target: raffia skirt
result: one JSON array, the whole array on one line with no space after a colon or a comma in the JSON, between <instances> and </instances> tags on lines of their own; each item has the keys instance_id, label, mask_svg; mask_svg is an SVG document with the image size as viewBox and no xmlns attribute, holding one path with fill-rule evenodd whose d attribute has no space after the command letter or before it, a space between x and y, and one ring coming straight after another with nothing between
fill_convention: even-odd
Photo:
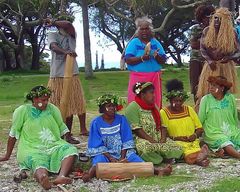
<instances>
[{"instance_id":1,"label":"raffia skirt","mask_svg":"<svg viewBox=\"0 0 240 192\"><path fill-rule=\"evenodd\" d=\"M84 95L84 92L80 81L78 75L74 75L76 76L73 76L71 86L69 89L69 103L67 109L66 116L68 117L72 115L80 115L86 112L86 107ZM50 102L57 106L59 109L60 105L60 101L62 96L62 93L64 78L60 77L55 77L57 78L50 78L49 82L48 83L48 87L52 90L52 94L50 98Z\"/></svg>"},{"instance_id":2,"label":"raffia skirt","mask_svg":"<svg viewBox=\"0 0 240 192\"><path fill-rule=\"evenodd\" d=\"M231 61L227 63L216 62L216 70L214 71L212 71L208 63L206 61L205 63L201 74L199 80L198 88L197 93L197 97L196 110L198 110L198 107L203 96L209 93L209 85L208 80L207 82L209 76L222 76L226 78L227 78L228 81L233 83L233 85L231 89L230 90L231 93L236 93L237 91L237 71L235 65L236 65L235 62Z\"/></svg>"}]
</instances>

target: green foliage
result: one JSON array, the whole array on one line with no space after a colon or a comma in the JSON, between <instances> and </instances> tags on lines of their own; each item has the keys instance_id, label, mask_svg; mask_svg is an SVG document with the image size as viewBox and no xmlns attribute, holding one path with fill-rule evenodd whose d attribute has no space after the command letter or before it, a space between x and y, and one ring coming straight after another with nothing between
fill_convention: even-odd
<instances>
[{"instance_id":1,"label":"green foliage","mask_svg":"<svg viewBox=\"0 0 240 192\"><path fill-rule=\"evenodd\" d=\"M208 189L201 190L200 192L214 192L212 191L221 192L236 192L240 191L240 178L234 177L232 178L226 178L215 183L214 186Z\"/></svg>"}]
</instances>

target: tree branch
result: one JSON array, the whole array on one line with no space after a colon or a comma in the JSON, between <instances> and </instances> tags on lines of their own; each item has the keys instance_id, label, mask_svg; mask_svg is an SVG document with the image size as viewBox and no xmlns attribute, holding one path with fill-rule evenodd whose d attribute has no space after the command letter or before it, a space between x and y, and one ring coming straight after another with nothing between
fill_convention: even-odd
<instances>
[{"instance_id":1,"label":"tree branch","mask_svg":"<svg viewBox=\"0 0 240 192\"><path fill-rule=\"evenodd\" d=\"M121 13L116 10L113 6L116 2L118 2L117 0L114 4L112 3L113 4L110 3L106 0L104 0L104 1L108 8L114 15L123 19L129 22L133 23L134 22L131 18L127 17Z\"/></svg>"},{"instance_id":2,"label":"tree branch","mask_svg":"<svg viewBox=\"0 0 240 192\"><path fill-rule=\"evenodd\" d=\"M163 31L164 31L166 26L168 22L174 14L175 14L176 10L175 8L172 8L167 14L164 19L160 27L154 29L153 31L156 32L163 33Z\"/></svg>"},{"instance_id":3,"label":"tree branch","mask_svg":"<svg viewBox=\"0 0 240 192\"><path fill-rule=\"evenodd\" d=\"M4 42L10 46L12 48L16 50L17 48L18 50L18 46L14 43L8 40L5 35L3 31L0 29L0 36L3 42Z\"/></svg>"},{"instance_id":4,"label":"tree branch","mask_svg":"<svg viewBox=\"0 0 240 192\"><path fill-rule=\"evenodd\" d=\"M196 2L184 5L177 5L176 0L171 0L171 3L173 7L167 14L164 19L160 27L154 29L154 32L164 33L163 32L168 22L175 13L177 10L182 9L186 9L195 7L201 4L210 1L208 0L200 0Z\"/></svg>"},{"instance_id":5,"label":"tree branch","mask_svg":"<svg viewBox=\"0 0 240 192\"><path fill-rule=\"evenodd\" d=\"M188 4L184 5L177 5L176 0L171 0L171 3L174 8L179 9L183 9L192 8L197 6L203 3L205 3L209 1L210 0L199 0L193 3Z\"/></svg>"}]
</instances>

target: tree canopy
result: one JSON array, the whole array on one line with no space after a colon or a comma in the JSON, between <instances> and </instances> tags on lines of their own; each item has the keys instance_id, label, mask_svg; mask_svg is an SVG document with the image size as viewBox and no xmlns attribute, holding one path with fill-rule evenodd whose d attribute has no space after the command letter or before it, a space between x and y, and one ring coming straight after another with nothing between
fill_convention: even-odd
<instances>
[{"instance_id":1,"label":"tree canopy","mask_svg":"<svg viewBox=\"0 0 240 192\"><path fill-rule=\"evenodd\" d=\"M219 2L212 0L154 0L156 1L146 0L100 0L95 2L91 7L91 12L90 23L93 30L97 33L103 33L106 37L117 45L117 49L122 53L127 43L135 31L134 20L138 17L147 15L153 20L154 30L157 39L161 41L165 49L176 62L181 65L182 61L181 56L187 52L188 46L188 29L195 23L194 18L194 9L201 4L206 3L213 3L217 4Z\"/></svg>"}]
</instances>

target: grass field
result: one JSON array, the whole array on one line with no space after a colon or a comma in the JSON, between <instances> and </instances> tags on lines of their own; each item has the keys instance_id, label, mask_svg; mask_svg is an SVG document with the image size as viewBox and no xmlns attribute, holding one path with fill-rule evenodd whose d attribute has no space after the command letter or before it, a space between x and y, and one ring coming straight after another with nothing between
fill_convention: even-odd
<instances>
[{"instance_id":1,"label":"grass field","mask_svg":"<svg viewBox=\"0 0 240 192\"><path fill-rule=\"evenodd\" d=\"M26 73L11 74L7 73L0 76L0 143L4 144L0 146L1 151L5 146L11 120L12 113L16 107L24 103L24 95L33 87L37 85L47 85L48 79L48 75L44 74L24 74ZM88 126L91 119L98 114L98 110L95 101L96 98L104 93L114 93L123 97L127 97L128 76L128 72L100 72L95 74L95 78L90 80L86 80L83 78L84 74L80 74L81 81L84 89L87 106L87 118ZM161 187L159 189L168 191L171 187L175 188L176 184L176 192L181 183L191 183L191 181L199 180L198 175L193 177L191 172L190 174L185 170L178 170L175 175L168 177L160 178L156 177L144 179L138 179L133 183L129 189L129 191L135 191L134 188L144 189L149 190L148 186L150 186L151 191L156 191L157 187ZM227 178L223 178L215 183L210 187L201 191L240 191L239 178L233 175L233 179ZM165 85L166 81L173 78L177 78L183 81L186 91L189 91L189 84L188 69L176 69L172 70L164 71L162 77L163 85ZM111 191L115 191L126 184L120 183L115 183L111 185ZM208 172L212 174L218 171L218 169L208 168L204 170L206 173L206 177L209 177ZM74 122L74 135L78 135L78 122ZM192 97L187 101L187 104L193 105L193 100ZM88 189L82 186L81 191L88 191ZM187 165L184 169L190 169ZM236 186L231 189L228 186ZM196 168L196 170L203 171L199 168ZM164 105L167 104L164 98ZM231 161L229 165L232 165Z\"/></svg>"}]
</instances>

